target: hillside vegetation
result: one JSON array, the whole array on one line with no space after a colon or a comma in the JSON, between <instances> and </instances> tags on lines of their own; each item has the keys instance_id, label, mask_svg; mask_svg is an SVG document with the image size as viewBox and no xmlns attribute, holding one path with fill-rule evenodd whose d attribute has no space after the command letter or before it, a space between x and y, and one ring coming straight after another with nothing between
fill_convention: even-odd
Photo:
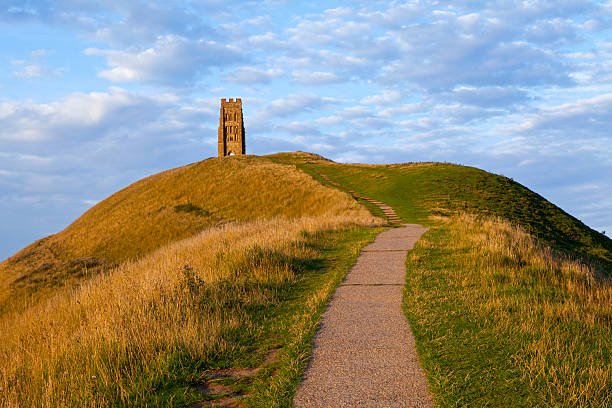
<instances>
[{"instance_id":1,"label":"hillside vegetation","mask_svg":"<svg viewBox=\"0 0 612 408\"><path fill-rule=\"evenodd\" d=\"M116 193L93 207L60 233L41 239L0 264L0 313L8 307L7 302L15 306L18 300L36 294L37 299L68 283L109 270L125 261L136 259L171 242L189 237L207 228L230 221L242 221L274 217L292 218L344 213L349 210L359 214L365 210L344 194L321 185L291 166L274 163L267 159L253 156L229 158L213 158L151 176L137 182Z\"/></svg>"},{"instance_id":2,"label":"hillside vegetation","mask_svg":"<svg viewBox=\"0 0 612 408\"><path fill-rule=\"evenodd\" d=\"M5 283L0 292L6 304L0 320L0 407L185 406L196 401L232 399L236 403L258 406L288 406L307 361L312 336L327 300L363 247L381 230L369 227L382 225L382 220L376 218L346 194L324 186L292 166L275 163L265 158L248 156L208 160L151 176L122 190L95 206L62 232L31 245L2 264L0 271Z\"/></svg>"},{"instance_id":3,"label":"hillside vegetation","mask_svg":"<svg viewBox=\"0 0 612 408\"><path fill-rule=\"evenodd\" d=\"M502 407L585 407L598 408L611 406L612 370L610 351L612 347L612 288L610 281L597 278L593 267L559 253L535 239L521 228L499 219L469 215L458 215L451 217L435 217L433 227L417 244L408 257L404 306L415 335L421 360L427 372L432 390L440 407L473 406Z\"/></svg>"},{"instance_id":4,"label":"hillside vegetation","mask_svg":"<svg viewBox=\"0 0 612 408\"><path fill-rule=\"evenodd\" d=\"M313 154L298 152L259 157L215 158L155 175L127 187L91 209L64 231L33 244L0 265L0 407L28 407L187 406L195 401L241 406L288 407L308 361L311 340L328 299L362 249L381 229L382 222L347 194L328 186L321 173L348 189L389 204L405 222L418 222L431 227L408 256L404 309L414 331L420 357L438 406L610 407L612 319L612 241L513 180L469 167L438 163L379 165L338 164Z\"/></svg>"},{"instance_id":5,"label":"hillside vegetation","mask_svg":"<svg viewBox=\"0 0 612 408\"><path fill-rule=\"evenodd\" d=\"M426 372L437 407L474 406L501 407L610 407L612 336L612 240L593 230L541 197L510 179L473 168L443 163L413 163L393 165L347 165L335 163L313 154L273 154L275 160L294 163L315 177L322 173L349 189L391 205L405 222L419 222L431 227L408 256L404 308L415 335L419 355Z\"/></svg>"},{"instance_id":6,"label":"hillside vegetation","mask_svg":"<svg viewBox=\"0 0 612 408\"><path fill-rule=\"evenodd\" d=\"M327 300L363 247L378 230L355 228L359 225L368 226L377 221L370 216L347 209L347 214L307 217L290 220L276 218L220 226L162 248L134 263L126 263L109 273L92 278L78 287L33 306L24 312L0 320L0 407L79 407L146 406L182 407L195 401L239 394L242 403L253 400L253 406L288 406L305 364L316 325ZM257 367L271 350L280 351L274 359L267 362L259 376L232 376L232 369ZM197 389L223 390L202 395Z\"/></svg>"},{"instance_id":7,"label":"hillside vegetation","mask_svg":"<svg viewBox=\"0 0 612 408\"><path fill-rule=\"evenodd\" d=\"M279 153L269 157L280 162L291 163L317 177L316 171L324 174L348 189L352 189L363 195L378 199L392 206L403 221L431 225L430 216L469 213L497 217L520 226L527 231L555 248L600 264L599 270L609 276L612 266L612 240L589 227L539 195L511 179L475 168L447 163L411 163L384 165L342 164L333 162L319 156L307 153Z\"/></svg>"}]
</instances>

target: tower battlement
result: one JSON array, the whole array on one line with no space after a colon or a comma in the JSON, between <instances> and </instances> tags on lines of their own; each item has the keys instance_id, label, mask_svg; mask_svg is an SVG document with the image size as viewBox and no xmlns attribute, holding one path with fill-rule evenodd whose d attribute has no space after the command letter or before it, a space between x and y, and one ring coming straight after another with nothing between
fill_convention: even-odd
<instances>
[{"instance_id":1,"label":"tower battlement","mask_svg":"<svg viewBox=\"0 0 612 408\"><path fill-rule=\"evenodd\" d=\"M242 109L242 103L241 98L229 99L222 98L221 101L219 122L218 135L218 156L221 157L231 155L241 155L246 154L245 141L245 134Z\"/></svg>"},{"instance_id":2,"label":"tower battlement","mask_svg":"<svg viewBox=\"0 0 612 408\"><path fill-rule=\"evenodd\" d=\"M221 101L222 106L225 105L229 105L240 104L241 106L241 98L237 98L236 97L235 102L233 98L228 98L227 100L224 98L222 98Z\"/></svg>"}]
</instances>

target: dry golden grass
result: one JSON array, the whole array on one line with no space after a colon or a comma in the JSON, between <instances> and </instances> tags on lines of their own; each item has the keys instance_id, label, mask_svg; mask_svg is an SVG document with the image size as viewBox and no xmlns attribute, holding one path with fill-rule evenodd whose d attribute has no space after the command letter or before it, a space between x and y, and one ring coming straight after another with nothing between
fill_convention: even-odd
<instances>
[{"instance_id":1,"label":"dry golden grass","mask_svg":"<svg viewBox=\"0 0 612 408\"><path fill-rule=\"evenodd\" d=\"M213 158L145 178L114 194L89 210L63 231L32 244L0 265L0 315L8 302L12 308L23 309L22 304L30 302L28 295L34 293L34 298L40 298L66 283L107 271L124 261L136 259L171 242L189 237L207 228L229 221L241 221L280 216L290 218L328 214L345 214L348 210L360 215L364 210L347 195L323 186L292 166L274 163L268 159L254 156Z\"/></svg>"},{"instance_id":2,"label":"dry golden grass","mask_svg":"<svg viewBox=\"0 0 612 408\"><path fill-rule=\"evenodd\" d=\"M587 265L552 250L518 227L499 219L460 215L452 217L433 217L438 223L417 245L410 257L406 307L425 357L425 362L440 405L595 407L610 406L611 378L610 351L612 339L612 284L596 272L596 265Z\"/></svg>"},{"instance_id":3,"label":"dry golden grass","mask_svg":"<svg viewBox=\"0 0 612 408\"><path fill-rule=\"evenodd\" d=\"M365 211L349 205L341 215L338 207L328 215L292 219L280 218L228 224L210 229L190 238L169 245L133 263L126 263L107 274L99 275L30 308L22 313L4 317L0 322L0 407L97 407L122 405L139 406L150 401L151 385L161 378L180 370L181 361L205 361L212 356L228 352L234 346L231 333L237 331L246 332L256 330L247 312L251 308L275 301L275 288L294 281L298 272L291 260L313 258L313 250L306 243L308 234L360 225L372 225L381 223ZM327 286L316 293L311 301L315 304L327 296L332 288ZM296 316L294 330L301 331L300 316Z\"/></svg>"}]
</instances>

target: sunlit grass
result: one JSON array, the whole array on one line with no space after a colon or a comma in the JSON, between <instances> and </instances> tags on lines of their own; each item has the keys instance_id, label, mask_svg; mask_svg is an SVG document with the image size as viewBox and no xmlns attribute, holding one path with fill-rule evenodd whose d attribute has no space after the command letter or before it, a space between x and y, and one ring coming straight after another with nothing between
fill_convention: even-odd
<instances>
[{"instance_id":1,"label":"sunlit grass","mask_svg":"<svg viewBox=\"0 0 612 408\"><path fill-rule=\"evenodd\" d=\"M393 207L397 215L405 222L430 223L429 216L435 214L442 207L447 214L466 212L497 217L518 225L557 249L602 262L602 273L612 272L612 240L589 227L536 193L526 188L512 179L475 168L448 163L408 163L384 165L346 164L337 163L306 153L280 153L269 156L280 161L294 163L305 171L315 170L326 175L336 182L363 195L380 200Z\"/></svg>"},{"instance_id":2,"label":"sunlit grass","mask_svg":"<svg viewBox=\"0 0 612 408\"><path fill-rule=\"evenodd\" d=\"M601 407L610 406L610 351L612 304L609 281L612 271L612 241L513 180L474 168L445 163L411 163L388 165L339 164L305 153L282 153L271 156L277 160L294 164L316 177L319 171L345 187L391 205L403 221L426 224L432 228L419 242L408 262L408 276L405 303L417 340L421 362L427 369L432 389L440 406L568 406Z\"/></svg>"},{"instance_id":3,"label":"sunlit grass","mask_svg":"<svg viewBox=\"0 0 612 408\"><path fill-rule=\"evenodd\" d=\"M264 399L267 405L287 401L299 379L316 322L329 295L375 230L359 228L382 223L346 194L324 186L292 166L278 164L264 158L248 156L222 159L214 158L146 178L102 201L63 231L31 245L0 265L0 406L12 407L105 406L178 406L202 398L195 386L205 380L204 370L216 365L231 367L256 363L268 347L280 347L285 351L279 356L278 375L258 378L246 399ZM266 316L277 316L270 322Z\"/></svg>"},{"instance_id":4,"label":"sunlit grass","mask_svg":"<svg viewBox=\"0 0 612 408\"><path fill-rule=\"evenodd\" d=\"M230 385L244 394L243 404L254 406L288 406L307 361L309 344L324 305L336 285L377 229L360 227L381 224L346 194L319 184L313 169L360 193L392 205L403 221L424 223L432 227L409 256L405 305L435 397L441 406L558 406L597 407L610 406L610 350L612 303L609 281L612 242L514 181L473 168L439 163L419 163L396 165L341 165L307 153L275 155L271 158L243 157L209 160L161 173L136 183L97 205L64 231L30 246L0 267L0 407L113 406L182 406L203 398L194 387L206 381L208 369L258 366L268 349L280 349L277 361L253 378L236 380Z\"/></svg>"},{"instance_id":5,"label":"sunlit grass","mask_svg":"<svg viewBox=\"0 0 612 408\"><path fill-rule=\"evenodd\" d=\"M276 217L294 218L327 214L344 214L351 211L358 216L366 210L347 195L323 186L293 166L274 163L268 159L254 156L213 158L151 176L129 186L96 205L61 232L36 242L0 264L0 314L12 308L20 310L32 302L54 292L57 288L109 270L123 262L141 257L172 242L189 237L207 228L227 222Z\"/></svg>"},{"instance_id":6,"label":"sunlit grass","mask_svg":"<svg viewBox=\"0 0 612 408\"><path fill-rule=\"evenodd\" d=\"M610 351L612 344L612 286L609 280L597 275L595 268L570 258L539 242L520 228L499 219L462 215L449 218L436 217L437 221L409 255L405 307L415 334L420 354L439 406L605 407L612 404L610 397L611 379Z\"/></svg>"},{"instance_id":7,"label":"sunlit grass","mask_svg":"<svg viewBox=\"0 0 612 408\"><path fill-rule=\"evenodd\" d=\"M107 274L95 277L20 314L6 317L0 321L0 384L2 395L0 407L118 406L167 405L177 406L198 398L194 387L190 386L214 361L227 360L253 346L263 323L255 318L260 310L273 311L282 304L284 294L301 281L313 259L326 259L315 244L317 235L326 231L341 230L359 225L374 225L378 222L366 213L361 217L334 215L287 220L279 218L219 226L188 239L169 245L134 263L125 264ZM337 271L319 286L307 292L302 312L282 320L291 328L293 340L305 336L303 343L308 344L316 322L316 311L321 309L338 279ZM291 363L298 366L304 362L296 356Z\"/></svg>"}]
</instances>

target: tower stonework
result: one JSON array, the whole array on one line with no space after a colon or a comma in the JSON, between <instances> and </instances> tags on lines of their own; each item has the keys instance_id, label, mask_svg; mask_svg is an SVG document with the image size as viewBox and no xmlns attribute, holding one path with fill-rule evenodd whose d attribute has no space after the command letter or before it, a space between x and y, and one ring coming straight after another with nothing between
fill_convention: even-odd
<instances>
[{"instance_id":1,"label":"tower stonework","mask_svg":"<svg viewBox=\"0 0 612 408\"><path fill-rule=\"evenodd\" d=\"M241 155L246 154L245 141L245 134L242 110L242 103L240 98L226 100L224 97L221 101L220 114L218 133L218 156L221 157L231 155Z\"/></svg>"}]
</instances>

